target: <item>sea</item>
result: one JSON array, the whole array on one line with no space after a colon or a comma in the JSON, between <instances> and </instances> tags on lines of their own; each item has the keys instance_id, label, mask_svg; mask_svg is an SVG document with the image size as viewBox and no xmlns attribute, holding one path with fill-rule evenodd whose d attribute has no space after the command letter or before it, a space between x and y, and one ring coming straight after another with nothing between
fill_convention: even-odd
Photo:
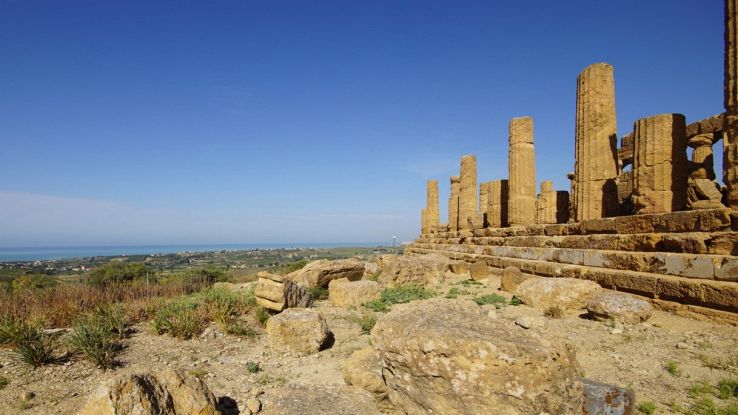
<instances>
[{"instance_id":1,"label":"sea","mask_svg":"<svg viewBox=\"0 0 738 415\"><path fill-rule=\"evenodd\" d=\"M142 255L165 254L187 252L205 252L231 250L275 249L298 248L324 248L392 246L386 242L373 242L343 243L283 243L261 244L223 244L201 245L142 245L120 246L91 246L69 247L0 247L0 262L47 260L51 260L92 257L99 256Z\"/></svg>"}]
</instances>

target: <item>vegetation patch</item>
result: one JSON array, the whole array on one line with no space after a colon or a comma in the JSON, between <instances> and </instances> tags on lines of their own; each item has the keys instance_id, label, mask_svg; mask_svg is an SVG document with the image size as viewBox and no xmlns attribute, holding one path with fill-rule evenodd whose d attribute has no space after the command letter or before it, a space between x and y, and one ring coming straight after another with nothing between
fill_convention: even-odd
<instances>
[{"instance_id":1,"label":"vegetation patch","mask_svg":"<svg viewBox=\"0 0 738 415\"><path fill-rule=\"evenodd\" d=\"M490 295L479 296L474 298L474 302L480 305L493 304L498 305L502 305L507 303L507 301L504 297L497 294L488 294Z\"/></svg>"},{"instance_id":2,"label":"vegetation patch","mask_svg":"<svg viewBox=\"0 0 738 415\"><path fill-rule=\"evenodd\" d=\"M638 405L637 410L641 413L648 415L654 414L656 410L656 404L650 401L646 401L642 402Z\"/></svg>"},{"instance_id":3,"label":"vegetation patch","mask_svg":"<svg viewBox=\"0 0 738 415\"><path fill-rule=\"evenodd\" d=\"M416 300L428 299L433 297L437 294L434 291L413 285L398 286L400 287L385 288L382 292L379 300L374 300L364 304L365 307L373 311L380 312L385 312L389 311L392 305L406 303Z\"/></svg>"}]
</instances>

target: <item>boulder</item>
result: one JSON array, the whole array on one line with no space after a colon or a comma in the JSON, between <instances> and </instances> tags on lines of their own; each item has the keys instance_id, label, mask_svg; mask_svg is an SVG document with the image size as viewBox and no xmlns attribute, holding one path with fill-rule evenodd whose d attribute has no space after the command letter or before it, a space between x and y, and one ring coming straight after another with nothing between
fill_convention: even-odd
<instances>
[{"instance_id":1,"label":"boulder","mask_svg":"<svg viewBox=\"0 0 738 415\"><path fill-rule=\"evenodd\" d=\"M509 266L505 268L502 273L500 285L500 289L507 292L514 292L517 287L524 281L531 278L536 278L533 276L528 274L524 274L516 267Z\"/></svg>"},{"instance_id":2,"label":"boulder","mask_svg":"<svg viewBox=\"0 0 738 415\"><path fill-rule=\"evenodd\" d=\"M455 274L465 274L470 272L470 263L463 261L448 261L448 270Z\"/></svg>"},{"instance_id":3,"label":"boulder","mask_svg":"<svg viewBox=\"0 0 738 415\"><path fill-rule=\"evenodd\" d=\"M502 415L525 414L581 414L583 399L582 386L577 377L577 365L572 349L564 344L549 338L541 338L533 332L519 329L505 321L481 317L480 308L471 301L435 299L394 306L392 310L380 320L372 331L372 341L381 362L390 400L399 409L408 414L498 414Z\"/></svg>"},{"instance_id":4,"label":"boulder","mask_svg":"<svg viewBox=\"0 0 738 415\"><path fill-rule=\"evenodd\" d=\"M78 415L126 415L130 414L145 415L212 415L221 414L216 404L216 399L203 382L199 379L183 372L165 369L155 374L131 374L120 377L105 385L100 386L90 397L84 408L80 411Z\"/></svg>"},{"instance_id":5,"label":"boulder","mask_svg":"<svg viewBox=\"0 0 738 415\"><path fill-rule=\"evenodd\" d=\"M483 261L477 261L472 264L469 269L471 278L477 281L486 279L490 277L490 270L487 264Z\"/></svg>"},{"instance_id":6,"label":"boulder","mask_svg":"<svg viewBox=\"0 0 738 415\"><path fill-rule=\"evenodd\" d=\"M267 336L271 349L277 352L293 352L300 356L315 353L323 349L327 344L330 336L330 332L324 317L317 310L302 308L290 308L277 315L273 316L267 321L266 330Z\"/></svg>"},{"instance_id":7,"label":"boulder","mask_svg":"<svg viewBox=\"0 0 738 415\"><path fill-rule=\"evenodd\" d=\"M359 306L370 301L379 299L381 290L379 284L374 281L365 280L357 281L350 281L346 279L341 279L337 280L332 280L329 284L329 299L332 304L340 307Z\"/></svg>"},{"instance_id":8,"label":"boulder","mask_svg":"<svg viewBox=\"0 0 738 415\"><path fill-rule=\"evenodd\" d=\"M296 283L277 274L273 274L265 272L260 272L258 280L256 284L255 293L257 304L261 307L279 312L287 308L304 307L310 307L312 303L312 299L308 289L300 286Z\"/></svg>"},{"instance_id":9,"label":"boulder","mask_svg":"<svg viewBox=\"0 0 738 415\"><path fill-rule=\"evenodd\" d=\"M341 367L341 372L345 381L349 385L353 385L373 394L380 408L389 406L387 389L382 374L382 368L378 353L371 347L355 351L350 358L342 362Z\"/></svg>"},{"instance_id":10,"label":"boulder","mask_svg":"<svg viewBox=\"0 0 738 415\"><path fill-rule=\"evenodd\" d=\"M635 414L635 392L631 389L623 388L587 379L581 379L584 389L584 400L583 415L628 415Z\"/></svg>"},{"instance_id":11,"label":"boulder","mask_svg":"<svg viewBox=\"0 0 738 415\"><path fill-rule=\"evenodd\" d=\"M546 310L553 308L557 308L563 311L573 309L582 309L586 307L587 303L592 296L601 290L601 287L594 281L571 278L530 278L520 283L514 292L517 297L525 304L539 309Z\"/></svg>"},{"instance_id":12,"label":"boulder","mask_svg":"<svg viewBox=\"0 0 738 415\"><path fill-rule=\"evenodd\" d=\"M604 290L590 299L587 305L587 309L596 319L603 320L613 319L620 322L633 324L647 320L652 315L653 309L649 302L638 298L629 294L608 290Z\"/></svg>"},{"instance_id":13,"label":"boulder","mask_svg":"<svg viewBox=\"0 0 738 415\"><path fill-rule=\"evenodd\" d=\"M368 392L355 388L320 386L291 385L274 391L263 402L263 409L261 413L265 415L321 415L325 414L338 415L381 415L374 406L373 398Z\"/></svg>"},{"instance_id":14,"label":"boulder","mask_svg":"<svg viewBox=\"0 0 738 415\"><path fill-rule=\"evenodd\" d=\"M363 276L365 271L365 264L354 258L340 260L320 260L308 263L305 267L288 275L287 278L306 288L313 288L318 287L327 288L330 280L345 278L352 281L360 280Z\"/></svg>"},{"instance_id":15,"label":"boulder","mask_svg":"<svg viewBox=\"0 0 738 415\"><path fill-rule=\"evenodd\" d=\"M362 279L368 279L376 274L380 269L378 264L373 262L365 262L364 265L364 273Z\"/></svg>"},{"instance_id":16,"label":"boulder","mask_svg":"<svg viewBox=\"0 0 738 415\"><path fill-rule=\"evenodd\" d=\"M445 273L449 268L449 260L444 257L434 255L416 256L407 256L383 255L378 258L379 265L382 270L382 274L378 277L378 281L381 285L391 287L410 284L421 286L434 285L444 281L445 279Z\"/></svg>"}]
</instances>

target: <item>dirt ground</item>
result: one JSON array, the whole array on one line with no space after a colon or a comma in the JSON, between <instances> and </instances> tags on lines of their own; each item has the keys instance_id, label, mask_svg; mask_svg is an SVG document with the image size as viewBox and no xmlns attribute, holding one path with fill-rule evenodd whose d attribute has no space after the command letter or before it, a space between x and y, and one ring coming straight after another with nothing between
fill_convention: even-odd
<instances>
[{"instance_id":1,"label":"dirt ground","mask_svg":"<svg viewBox=\"0 0 738 415\"><path fill-rule=\"evenodd\" d=\"M331 348L310 356L300 358L273 354L262 331L254 340L221 335L212 327L200 338L186 341L155 335L146 324L136 325L120 357L121 366L114 370L104 371L77 357L34 370L22 363L8 349L0 349L0 374L10 382L0 392L0 414L74 414L85 404L88 394L104 382L120 374L156 371L165 367L183 369L204 379L215 395L232 404L231 413L242 411L248 398L263 392L262 400L277 388L287 384L344 385L339 364L354 351L370 344L370 336L362 333L355 319L360 311L333 307L325 300L315 305L324 315L336 340ZM648 322L635 325L620 325L591 320L574 313L558 318L544 317L542 311L523 305L497 308L484 305L486 317L509 321L511 330L526 330L513 322L520 316L540 317L544 326L530 328L545 336L562 337L575 347L583 377L634 389L639 402L652 400L657 406L656 414L683 413L699 398L689 392L702 381L712 385L726 378L738 378L738 328L673 315L657 310ZM460 300L494 292L511 299L511 294L498 291L499 279L492 277L479 286L452 279L434 288L441 297L454 287L458 290ZM261 371L251 374L247 369L247 363L258 363Z\"/></svg>"}]
</instances>

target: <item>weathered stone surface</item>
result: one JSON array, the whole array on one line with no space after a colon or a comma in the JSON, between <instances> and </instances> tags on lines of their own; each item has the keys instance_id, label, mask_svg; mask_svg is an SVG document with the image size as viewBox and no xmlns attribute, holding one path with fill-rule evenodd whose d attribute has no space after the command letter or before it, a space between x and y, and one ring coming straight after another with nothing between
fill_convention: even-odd
<instances>
[{"instance_id":1,"label":"weathered stone surface","mask_svg":"<svg viewBox=\"0 0 738 415\"><path fill-rule=\"evenodd\" d=\"M608 290L603 290L592 297L587 304L587 309L595 318L605 320L612 319L626 323L637 323L647 320L651 316L653 311L650 303L632 295Z\"/></svg>"},{"instance_id":2,"label":"weathered stone surface","mask_svg":"<svg viewBox=\"0 0 738 415\"><path fill-rule=\"evenodd\" d=\"M496 180L489 183L489 204L487 214L487 221L489 226L493 228L500 228L508 225L508 205L509 193L508 180Z\"/></svg>"},{"instance_id":3,"label":"weathered stone surface","mask_svg":"<svg viewBox=\"0 0 738 415\"><path fill-rule=\"evenodd\" d=\"M554 307L564 310L585 308L590 298L601 289L600 285L593 281L570 278L531 278L520 283L515 291L515 295L522 300L524 304L544 310Z\"/></svg>"},{"instance_id":4,"label":"weathered stone surface","mask_svg":"<svg viewBox=\"0 0 738 415\"><path fill-rule=\"evenodd\" d=\"M487 264L483 261L478 261L473 263L470 267L469 271L472 279L477 281L486 279L491 276L490 270Z\"/></svg>"},{"instance_id":5,"label":"weathered stone surface","mask_svg":"<svg viewBox=\"0 0 738 415\"><path fill-rule=\"evenodd\" d=\"M439 196L438 195L438 180L429 180L427 183L427 205L425 210L426 214L426 231L435 232L440 224Z\"/></svg>"},{"instance_id":6,"label":"weathered stone surface","mask_svg":"<svg viewBox=\"0 0 738 415\"><path fill-rule=\"evenodd\" d=\"M688 207L693 210L702 209L711 209L724 207L721 202L722 194L719 189L719 185L715 182L709 179L693 178L688 179L687 200Z\"/></svg>"},{"instance_id":7,"label":"weathered stone surface","mask_svg":"<svg viewBox=\"0 0 738 415\"><path fill-rule=\"evenodd\" d=\"M330 281L336 279L346 278L351 281L360 280L364 273L364 264L360 261L354 258L339 260L320 260L311 262L301 269L288 275L287 278L295 282L304 287L311 288L318 287L327 288Z\"/></svg>"},{"instance_id":8,"label":"weathered stone surface","mask_svg":"<svg viewBox=\"0 0 738 415\"><path fill-rule=\"evenodd\" d=\"M724 37L725 41L724 60L724 106L726 111L724 121L723 170L723 182L727 188L727 205L734 209L738 209L738 0L725 0L725 24Z\"/></svg>"},{"instance_id":9,"label":"weathered stone surface","mask_svg":"<svg viewBox=\"0 0 738 415\"><path fill-rule=\"evenodd\" d=\"M379 284L375 281L366 280L356 281L350 281L346 279L341 279L337 280L332 280L329 284L329 300L333 305L341 307L359 306L370 301L379 299L381 290Z\"/></svg>"},{"instance_id":10,"label":"weathered stone surface","mask_svg":"<svg viewBox=\"0 0 738 415\"><path fill-rule=\"evenodd\" d=\"M602 383L587 379L581 379L584 389L584 406L582 415L635 415L635 404L636 402L635 393L632 389L628 389Z\"/></svg>"},{"instance_id":11,"label":"weathered stone surface","mask_svg":"<svg viewBox=\"0 0 738 415\"><path fill-rule=\"evenodd\" d=\"M511 119L509 126L509 188L508 211L508 221L511 226L534 224L536 219L536 171L533 138L533 121L531 117L520 117Z\"/></svg>"},{"instance_id":12,"label":"weathered stone surface","mask_svg":"<svg viewBox=\"0 0 738 415\"><path fill-rule=\"evenodd\" d=\"M568 192L564 191L556 191L553 186L553 182L544 180L541 184L541 191L536 200L536 223L541 224L553 224L566 222L568 218L569 203Z\"/></svg>"},{"instance_id":13,"label":"weathered stone surface","mask_svg":"<svg viewBox=\"0 0 738 415\"><path fill-rule=\"evenodd\" d=\"M256 283L255 294L258 306L279 312L286 308L301 307L308 307L313 303L308 289L290 280L286 280L275 274L263 273L259 273L259 278ZM283 282L276 282L280 280Z\"/></svg>"},{"instance_id":14,"label":"weathered stone surface","mask_svg":"<svg viewBox=\"0 0 738 415\"><path fill-rule=\"evenodd\" d=\"M449 266L449 259L438 256L432 255L418 257L408 256L383 255L378 258L378 262L382 271L377 281L384 286L396 286L410 284L422 286L437 284L445 280L445 273Z\"/></svg>"},{"instance_id":15,"label":"weathered stone surface","mask_svg":"<svg viewBox=\"0 0 738 415\"><path fill-rule=\"evenodd\" d=\"M480 317L480 308L470 301L444 300L437 299L396 306L378 322L372 332L373 342L383 366L383 374L391 401L399 409L408 414L541 414L581 414L583 400L582 387L577 380L576 362L571 349L550 339L542 339L526 331L517 329L504 321Z\"/></svg>"},{"instance_id":16,"label":"weathered stone surface","mask_svg":"<svg viewBox=\"0 0 738 415\"><path fill-rule=\"evenodd\" d=\"M473 155L464 155L461 159L460 184L459 219L459 224L462 229L474 229L469 221L478 213L477 184L477 176L476 157Z\"/></svg>"},{"instance_id":17,"label":"weathered stone surface","mask_svg":"<svg viewBox=\"0 0 738 415\"><path fill-rule=\"evenodd\" d=\"M468 229L474 230L483 229L485 226L485 214L481 213L476 213L469 216L467 220L468 224Z\"/></svg>"},{"instance_id":18,"label":"weathered stone surface","mask_svg":"<svg viewBox=\"0 0 738 415\"><path fill-rule=\"evenodd\" d=\"M686 209L686 199L688 170L686 150L685 119L682 114L662 114L635 121L635 153L633 169L634 180L633 197L635 212L640 214L678 211Z\"/></svg>"},{"instance_id":19,"label":"weathered stone surface","mask_svg":"<svg viewBox=\"0 0 738 415\"><path fill-rule=\"evenodd\" d=\"M263 415L320 415L324 414L339 415L380 415L379 411L375 408L372 396L368 392L355 388L320 386L291 385L272 392L263 404Z\"/></svg>"},{"instance_id":20,"label":"weathered stone surface","mask_svg":"<svg viewBox=\"0 0 738 415\"><path fill-rule=\"evenodd\" d=\"M266 331L270 347L277 352L291 352L301 356L319 352L327 343L330 333L324 317L317 311L312 309L292 308L286 310L279 314L271 317L267 322Z\"/></svg>"},{"instance_id":21,"label":"weathered stone surface","mask_svg":"<svg viewBox=\"0 0 738 415\"><path fill-rule=\"evenodd\" d=\"M711 132L710 134L700 134L689 138L687 145L693 149L692 154L692 158L689 164L690 166L689 177L695 179L702 179L715 180L713 153L712 147L714 143L714 136Z\"/></svg>"},{"instance_id":22,"label":"weathered stone surface","mask_svg":"<svg viewBox=\"0 0 738 415\"><path fill-rule=\"evenodd\" d=\"M460 229L459 217L460 201L460 176L450 176L450 194L448 204L448 225L450 230L457 231Z\"/></svg>"},{"instance_id":23,"label":"weathered stone surface","mask_svg":"<svg viewBox=\"0 0 738 415\"><path fill-rule=\"evenodd\" d=\"M374 395L375 399L380 402L385 401L388 397L388 392L382 374L382 366L377 353L372 346L355 351L350 358L341 363L341 372L346 383L360 388ZM379 406L388 406L386 402Z\"/></svg>"},{"instance_id":24,"label":"weathered stone surface","mask_svg":"<svg viewBox=\"0 0 738 415\"><path fill-rule=\"evenodd\" d=\"M529 275L523 274L518 268L514 267L507 267L502 271L501 282L501 290L508 292L514 292L517 287L524 281L533 277Z\"/></svg>"},{"instance_id":25,"label":"weathered stone surface","mask_svg":"<svg viewBox=\"0 0 738 415\"><path fill-rule=\"evenodd\" d=\"M612 65L605 63L595 63L585 68L577 77L576 126L575 135L575 144L576 156L574 177L576 181L576 193L575 197L576 213L575 220L579 221L604 217L614 214L612 210L617 206L617 189L616 178L618 173L616 147L617 149L617 128L615 102L614 71Z\"/></svg>"},{"instance_id":26,"label":"weathered stone surface","mask_svg":"<svg viewBox=\"0 0 738 415\"><path fill-rule=\"evenodd\" d=\"M155 374L130 374L119 377L108 384L100 386L90 397L84 408L80 411L79 415L210 415L222 414L217 408L215 398L204 383L199 379L180 371L167 369Z\"/></svg>"}]
</instances>

